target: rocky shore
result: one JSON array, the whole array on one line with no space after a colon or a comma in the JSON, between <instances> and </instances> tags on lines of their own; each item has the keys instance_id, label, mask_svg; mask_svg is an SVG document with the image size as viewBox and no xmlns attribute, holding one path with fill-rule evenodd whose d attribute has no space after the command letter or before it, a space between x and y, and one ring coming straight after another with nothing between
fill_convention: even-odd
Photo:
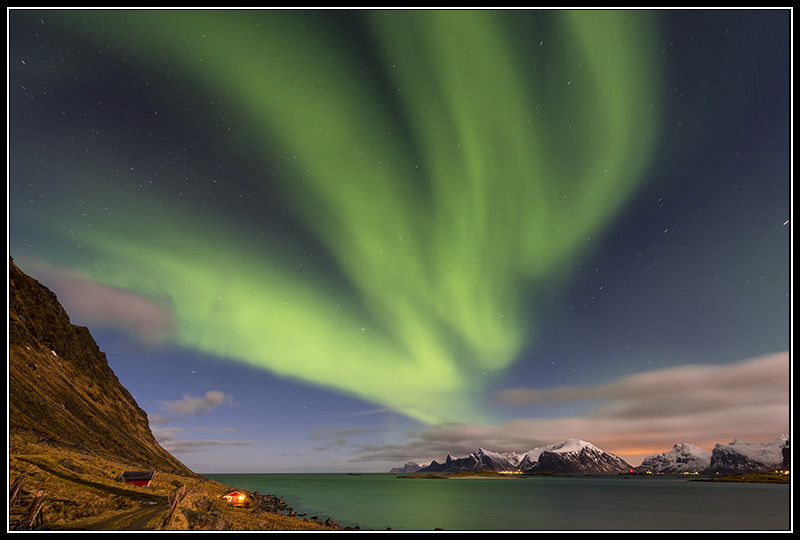
<instances>
[{"instance_id":1,"label":"rocky shore","mask_svg":"<svg viewBox=\"0 0 800 540\"><path fill-rule=\"evenodd\" d=\"M299 518L333 530L359 530L359 526L353 527L340 527L338 523L330 518L323 520L317 516L307 517L307 514L299 514L286 504L283 498L273 495L263 495L258 492L254 492L249 495L255 507L262 511L278 515L282 515L295 518Z\"/></svg>"},{"instance_id":2,"label":"rocky shore","mask_svg":"<svg viewBox=\"0 0 800 540\"><path fill-rule=\"evenodd\" d=\"M246 495L250 504L245 507L234 507L220 498L220 496L201 491L198 496L182 504L176 521L165 528L171 530L206 530L217 531L248 530L252 531L263 530L358 530L358 527L342 527L331 518L323 520L317 516L308 517L304 514L297 514L280 496L255 492Z\"/></svg>"}]
</instances>

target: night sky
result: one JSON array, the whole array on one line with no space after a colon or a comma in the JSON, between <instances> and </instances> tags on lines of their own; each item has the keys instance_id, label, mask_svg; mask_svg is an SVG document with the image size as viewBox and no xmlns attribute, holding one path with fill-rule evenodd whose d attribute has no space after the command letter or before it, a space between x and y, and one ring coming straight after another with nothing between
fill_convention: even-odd
<instances>
[{"instance_id":1,"label":"night sky","mask_svg":"<svg viewBox=\"0 0 800 540\"><path fill-rule=\"evenodd\" d=\"M148 415L161 444L196 472L384 471L410 460L426 461L485 449L521 452L570 438L584 439L633 463L684 441L708 449L736 438L765 442L790 431L791 266L791 12L787 10L548 11L126 10L9 10L9 252L21 269L55 291L74 323L88 326L116 374Z\"/></svg>"}]
</instances>

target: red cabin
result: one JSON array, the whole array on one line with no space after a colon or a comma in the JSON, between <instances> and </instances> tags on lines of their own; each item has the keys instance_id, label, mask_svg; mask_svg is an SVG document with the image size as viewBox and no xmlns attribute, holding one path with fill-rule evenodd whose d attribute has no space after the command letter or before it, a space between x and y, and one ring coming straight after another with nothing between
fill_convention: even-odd
<instances>
[{"instance_id":1,"label":"red cabin","mask_svg":"<svg viewBox=\"0 0 800 540\"><path fill-rule=\"evenodd\" d=\"M149 470L151 471L126 471L122 473L122 478L125 483L143 487L148 487L153 478L155 471Z\"/></svg>"}]
</instances>

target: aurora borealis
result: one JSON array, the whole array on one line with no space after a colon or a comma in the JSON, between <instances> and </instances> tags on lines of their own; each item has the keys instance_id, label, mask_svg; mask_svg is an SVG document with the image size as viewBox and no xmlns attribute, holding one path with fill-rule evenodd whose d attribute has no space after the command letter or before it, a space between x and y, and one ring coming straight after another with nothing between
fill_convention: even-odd
<instances>
[{"instance_id":1,"label":"aurora borealis","mask_svg":"<svg viewBox=\"0 0 800 540\"><path fill-rule=\"evenodd\" d=\"M9 142L10 250L22 269L52 286L33 268L116 294L115 302L147 304L149 320L164 320L153 337L127 330L150 351L163 347L218 360L229 369L254 368L287 383L351 397L429 425L494 421L492 391L509 385L509 374L525 372L525 386L551 385L549 356L536 354L578 284L585 284L585 262L600 259L638 198L682 189L664 188L654 173L691 155L692 141L707 137L701 118L715 107L676 119L673 67L664 60L671 37L657 11L560 11L378 10L374 11L210 10L12 11L9 36L10 96ZM768 280L781 290L758 296L785 326L788 265ZM788 350L788 324L764 348L716 356L713 364ZM774 184L760 190L774 202L788 196L785 163L772 161ZM778 226L769 245L783 246L778 265L788 260L787 226ZM790 218L783 201L768 209L781 224ZM685 139L673 134L676 124L693 126ZM125 325L98 319L97 329Z\"/></svg>"}]
</instances>

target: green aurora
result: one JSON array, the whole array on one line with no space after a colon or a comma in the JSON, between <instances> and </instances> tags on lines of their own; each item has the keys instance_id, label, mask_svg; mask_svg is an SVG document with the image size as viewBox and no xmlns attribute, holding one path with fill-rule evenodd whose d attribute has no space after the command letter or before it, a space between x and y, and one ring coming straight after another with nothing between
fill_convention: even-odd
<instances>
[{"instance_id":1,"label":"green aurora","mask_svg":"<svg viewBox=\"0 0 800 540\"><path fill-rule=\"evenodd\" d=\"M279 183L283 207L312 234L321 253L313 253L274 230L257 238L241 224L223 223L211 202L174 204L175 195L147 188L146 165L114 148L125 167L108 155L106 166L90 169L73 159L73 169L62 168L64 191L39 203L51 205L51 222L40 224L64 246L53 262L108 285L125 288L169 307L178 323L173 343L347 393L427 422L475 420L486 378L507 368L536 336L537 306L568 278L589 237L594 243L640 185L657 142L660 82L657 33L648 13L621 11L566 11L524 16L543 27L529 28L512 12L458 11L369 11L358 17L371 30L368 46L342 37L334 21L325 24L325 13L221 11L111 11L60 13L63 26L80 38L114 40L113 54L144 70L156 64L193 91L225 96L239 118L236 128L264 161L250 166L264 171L264 184L249 186L257 194ZM256 222L260 216L243 216L241 222ZM117 167L113 181L104 171Z\"/></svg>"}]
</instances>

